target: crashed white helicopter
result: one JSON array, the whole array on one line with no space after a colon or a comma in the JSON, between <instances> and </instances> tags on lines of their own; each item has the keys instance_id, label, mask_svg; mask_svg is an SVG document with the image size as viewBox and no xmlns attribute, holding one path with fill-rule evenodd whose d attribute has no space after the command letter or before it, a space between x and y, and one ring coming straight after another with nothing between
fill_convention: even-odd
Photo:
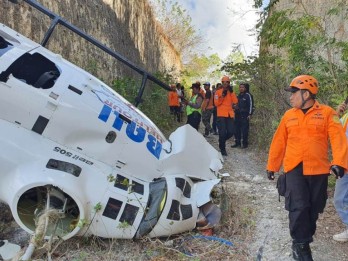
<instances>
[{"instance_id":1,"label":"crashed white helicopter","mask_svg":"<svg viewBox=\"0 0 348 261\"><path fill-rule=\"evenodd\" d=\"M109 238L131 238L167 236L194 229L203 218L209 224L218 223L221 212L211 201L210 192L225 174L219 174L224 159L198 132L188 125L178 128L167 140L158 128L138 109L105 84L85 71L43 47L49 36L40 45L0 23L0 167L0 201L8 204L15 220L21 228L32 234L35 230L35 220L48 209L57 209L61 218L46 229L46 237L53 235L66 239L79 235L93 235ZM93 43L108 49L34 1L25 0L33 6L54 18L50 28L50 35L56 23L64 25ZM137 68L144 77L169 88L149 74ZM188 159L194 157L199 164L192 164ZM116 58L120 59L117 53L111 52Z\"/></svg>"}]
</instances>

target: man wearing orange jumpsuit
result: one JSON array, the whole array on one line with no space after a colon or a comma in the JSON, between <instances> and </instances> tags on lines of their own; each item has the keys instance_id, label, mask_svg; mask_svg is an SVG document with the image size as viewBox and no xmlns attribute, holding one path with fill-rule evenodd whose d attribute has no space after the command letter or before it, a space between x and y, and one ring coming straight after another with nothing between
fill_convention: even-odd
<instances>
[{"instance_id":1,"label":"man wearing orange jumpsuit","mask_svg":"<svg viewBox=\"0 0 348 261\"><path fill-rule=\"evenodd\" d=\"M233 136L235 131L234 120L235 114L233 108L238 102L237 96L233 93L233 89L230 85L230 79L228 76L222 77L222 86L224 87L214 93L214 103L217 109L217 125L219 133L219 147L222 155L227 157L226 146L226 141Z\"/></svg>"},{"instance_id":2,"label":"man wearing orange jumpsuit","mask_svg":"<svg viewBox=\"0 0 348 261\"><path fill-rule=\"evenodd\" d=\"M172 89L168 94L168 104L170 109L170 113L173 114L177 121L180 122L180 101L179 103L180 98L176 90L176 86L173 84L172 83L171 88Z\"/></svg>"},{"instance_id":3,"label":"man wearing orange jumpsuit","mask_svg":"<svg viewBox=\"0 0 348 261\"><path fill-rule=\"evenodd\" d=\"M286 91L291 92L290 101L292 108L285 113L274 136L270 147L267 168L267 175L270 180L274 180L274 172L278 172L282 164L286 175L285 209L289 211L289 224L290 234L293 240L292 248L294 260L312 260L311 250L309 245L313 240L316 229L316 223L319 213L323 213L327 198L328 172L334 173L338 177L342 177L347 166L348 149L344 132L336 112L331 107L320 104L314 99L318 91L318 82L314 77L307 75L301 75L293 79ZM328 151L329 147L328 140L330 140L333 158L330 164L328 157Z\"/></svg>"}]
</instances>

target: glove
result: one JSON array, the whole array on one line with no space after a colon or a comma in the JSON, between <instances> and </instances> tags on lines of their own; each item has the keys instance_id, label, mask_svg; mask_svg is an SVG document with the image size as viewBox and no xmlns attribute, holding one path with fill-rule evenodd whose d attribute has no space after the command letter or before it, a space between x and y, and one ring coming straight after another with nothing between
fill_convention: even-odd
<instances>
[{"instance_id":1,"label":"glove","mask_svg":"<svg viewBox=\"0 0 348 261\"><path fill-rule=\"evenodd\" d=\"M336 177L336 179L341 178L344 176L344 168L343 168L340 166L336 165L332 165L330 168L330 174L334 174Z\"/></svg>"},{"instance_id":2,"label":"glove","mask_svg":"<svg viewBox=\"0 0 348 261\"><path fill-rule=\"evenodd\" d=\"M266 173L267 171L267 176L269 180L274 180L275 178L274 172L272 171L268 171L267 169Z\"/></svg>"},{"instance_id":3,"label":"glove","mask_svg":"<svg viewBox=\"0 0 348 261\"><path fill-rule=\"evenodd\" d=\"M222 95L222 97L225 97L227 94L227 90L223 90Z\"/></svg>"},{"instance_id":4,"label":"glove","mask_svg":"<svg viewBox=\"0 0 348 261\"><path fill-rule=\"evenodd\" d=\"M229 88L230 89L228 89L230 93L233 93L233 89L230 85Z\"/></svg>"}]
</instances>

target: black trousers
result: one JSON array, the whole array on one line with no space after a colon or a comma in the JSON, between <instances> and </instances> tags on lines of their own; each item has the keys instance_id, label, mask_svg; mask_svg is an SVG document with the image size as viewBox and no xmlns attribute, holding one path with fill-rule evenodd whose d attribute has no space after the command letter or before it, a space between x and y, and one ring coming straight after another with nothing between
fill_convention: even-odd
<instances>
[{"instance_id":1,"label":"black trousers","mask_svg":"<svg viewBox=\"0 0 348 261\"><path fill-rule=\"evenodd\" d=\"M303 173L303 164L301 163L292 170L286 173L285 209L289 211L289 224L290 234L295 244L296 243L309 243L313 241L313 236L316 230L316 223L319 213L322 213L325 207L327 198L328 174L304 176Z\"/></svg>"},{"instance_id":2,"label":"black trousers","mask_svg":"<svg viewBox=\"0 0 348 261\"><path fill-rule=\"evenodd\" d=\"M218 117L217 120L217 124L219 135L219 147L221 151L225 151L226 149L226 140L227 140L233 136L235 131L235 127L234 118L226 117Z\"/></svg>"},{"instance_id":3,"label":"black trousers","mask_svg":"<svg viewBox=\"0 0 348 261\"><path fill-rule=\"evenodd\" d=\"M201 120L201 115L198 111L194 111L194 112L187 116L187 124L191 125L194 128L198 131L200 122Z\"/></svg>"},{"instance_id":4,"label":"black trousers","mask_svg":"<svg viewBox=\"0 0 348 261\"><path fill-rule=\"evenodd\" d=\"M214 105L213 112L213 117L212 124L212 128L214 132L217 132L217 110L215 106Z\"/></svg>"},{"instance_id":5,"label":"black trousers","mask_svg":"<svg viewBox=\"0 0 348 261\"><path fill-rule=\"evenodd\" d=\"M249 120L247 117L247 116L240 115L236 115L235 122L236 129L235 136L235 140L236 144L240 145L242 139L243 146L248 146L249 127Z\"/></svg>"},{"instance_id":6,"label":"black trousers","mask_svg":"<svg viewBox=\"0 0 348 261\"><path fill-rule=\"evenodd\" d=\"M179 122L181 121L180 108L180 106L170 106L170 113L174 115L174 119L175 119Z\"/></svg>"}]
</instances>

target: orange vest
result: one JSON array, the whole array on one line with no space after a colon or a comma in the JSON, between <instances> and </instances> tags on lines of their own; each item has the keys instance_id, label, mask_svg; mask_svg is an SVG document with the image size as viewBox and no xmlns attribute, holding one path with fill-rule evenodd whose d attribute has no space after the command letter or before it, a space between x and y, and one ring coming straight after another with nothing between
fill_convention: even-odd
<instances>
[{"instance_id":1,"label":"orange vest","mask_svg":"<svg viewBox=\"0 0 348 261\"><path fill-rule=\"evenodd\" d=\"M168 96L168 105L171 106L180 106L179 99L179 97L176 91L176 90L174 91L169 91Z\"/></svg>"},{"instance_id":2,"label":"orange vest","mask_svg":"<svg viewBox=\"0 0 348 261\"><path fill-rule=\"evenodd\" d=\"M213 94L211 91L211 96L209 100L207 99L205 97L201 107L203 109L201 110L206 110L213 109L214 105L213 104Z\"/></svg>"},{"instance_id":3,"label":"orange vest","mask_svg":"<svg viewBox=\"0 0 348 261\"><path fill-rule=\"evenodd\" d=\"M344 131L336 113L331 107L319 104L316 100L315 105L304 114L301 109L294 108L287 111L284 115L275 133L270 147L267 168L267 170L278 172L283 163L285 173L295 168L299 163L303 162L303 175L316 175L329 173L330 165L338 165L348 170L348 164L347 160L348 154L348 147ZM328 142L329 138L331 144L333 159L331 163L329 162L328 155L329 146Z\"/></svg>"},{"instance_id":4,"label":"orange vest","mask_svg":"<svg viewBox=\"0 0 348 261\"><path fill-rule=\"evenodd\" d=\"M204 100L205 97L205 90L201 88L200 89L200 93L202 96Z\"/></svg>"},{"instance_id":5,"label":"orange vest","mask_svg":"<svg viewBox=\"0 0 348 261\"><path fill-rule=\"evenodd\" d=\"M227 117L234 118L235 114L233 108L232 109L233 104L237 104L238 103L238 99L234 92L230 93L231 92L227 91L227 95L224 97L222 97L223 88L216 91L214 97L214 102L217 109L217 117Z\"/></svg>"}]
</instances>

